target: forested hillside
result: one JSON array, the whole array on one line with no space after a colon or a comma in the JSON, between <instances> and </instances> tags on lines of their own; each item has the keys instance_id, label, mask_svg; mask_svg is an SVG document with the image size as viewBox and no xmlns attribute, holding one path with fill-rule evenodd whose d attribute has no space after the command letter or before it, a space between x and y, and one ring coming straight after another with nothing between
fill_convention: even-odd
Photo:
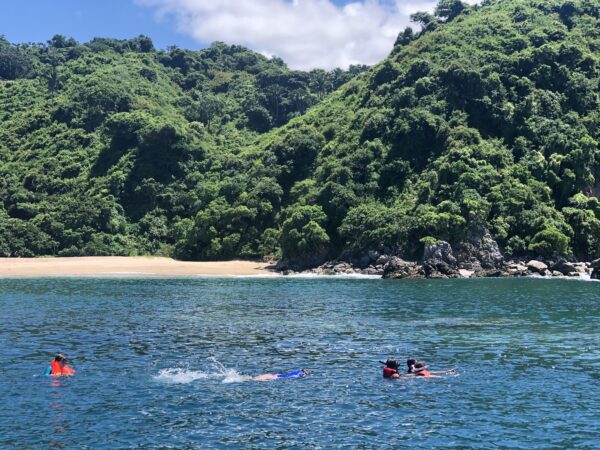
<instances>
[{"instance_id":1,"label":"forested hillside","mask_svg":"<svg viewBox=\"0 0 600 450\"><path fill-rule=\"evenodd\" d=\"M0 41L0 253L13 256L36 255L170 254L185 259L219 259L270 255L310 265L341 255L359 255L374 249L418 259L424 243L442 239L456 245L490 235L507 255L569 256L585 260L600 257L600 65L600 3L596 0L497 0L473 8L454 0L442 0L434 14L418 13L412 17L422 30L401 32L389 58L369 70L293 72L278 59L270 60L239 47L218 44L197 53L181 50L155 51L147 38L123 41L98 39L83 45L57 36L45 46L13 46Z\"/></svg>"},{"instance_id":2,"label":"forested hillside","mask_svg":"<svg viewBox=\"0 0 600 450\"><path fill-rule=\"evenodd\" d=\"M289 70L280 59L268 59L243 47L216 43L201 52L178 49L156 52L150 39L142 36L133 40L95 39L85 45L58 35L44 45L12 45L0 38L0 254L7 256L173 254L173 247L188 231L188 221L200 211L208 211L208 203L217 198L224 205L238 198L246 164L239 154L241 148L254 142L258 136L295 118L367 67L359 66L345 70L300 72ZM210 257L229 257L242 251L236 246ZM245 220L246 211L237 207L228 212L237 220ZM257 255L258 249L244 250L244 256Z\"/></svg>"}]
</instances>

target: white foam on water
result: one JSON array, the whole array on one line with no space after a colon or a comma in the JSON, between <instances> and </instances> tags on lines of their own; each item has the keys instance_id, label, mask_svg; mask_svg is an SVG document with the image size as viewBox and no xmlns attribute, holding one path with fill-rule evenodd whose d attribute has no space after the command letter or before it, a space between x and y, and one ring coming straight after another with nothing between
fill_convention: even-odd
<instances>
[{"instance_id":1,"label":"white foam on water","mask_svg":"<svg viewBox=\"0 0 600 450\"><path fill-rule=\"evenodd\" d=\"M170 384L187 384L200 379L217 379L221 378L223 383L233 383L244 382L252 380L252 376L239 374L235 369L227 368L213 357L209 357L208 359L213 367L213 371L204 371L192 370L180 367L176 368L169 368L161 369L153 378L154 380Z\"/></svg>"},{"instance_id":2,"label":"white foam on water","mask_svg":"<svg viewBox=\"0 0 600 450\"><path fill-rule=\"evenodd\" d=\"M207 372L190 370L182 368L167 368L159 371L157 375L153 377L155 380L171 384L186 384L199 379L215 378L219 376L219 374L214 374Z\"/></svg>"},{"instance_id":3,"label":"white foam on water","mask_svg":"<svg viewBox=\"0 0 600 450\"><path fill-rule=\"evenodd\" d=\"M372 275L352 273L353 274L341 274L331 275L312 273L297 273L283 276L286 278L316 278L323 279L321 278L338 279L374 279L381 280L383 276L379 275Z\"/></svg>"}]
</instances>

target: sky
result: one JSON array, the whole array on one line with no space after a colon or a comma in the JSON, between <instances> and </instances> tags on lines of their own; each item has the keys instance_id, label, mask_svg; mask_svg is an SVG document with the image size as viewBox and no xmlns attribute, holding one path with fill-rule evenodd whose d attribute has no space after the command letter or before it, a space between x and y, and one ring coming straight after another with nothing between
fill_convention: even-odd
<instances>
[{"instance_id":1,"label":"sky","mask_svg":"<svg viewBox=\"0 0 600 450\"><path fill-rule=\"evenodd\" d=\"M409 15L420 10L432 10L437 2L433 0L100 0L5 0L0 2L0 34L13 43L32 42L45 42L58 33L85 43L95 37L130 38L143 34L150 37L157 48L165 48L171 45L191 49L201 49L216 41L243 45L268 56L280 56L291 68L307 70L314 68L331 69L337 67L347 68L350 64L372 64L384 58L391 50L397 34L410 24Z\"/></svg>"}]
</instances>

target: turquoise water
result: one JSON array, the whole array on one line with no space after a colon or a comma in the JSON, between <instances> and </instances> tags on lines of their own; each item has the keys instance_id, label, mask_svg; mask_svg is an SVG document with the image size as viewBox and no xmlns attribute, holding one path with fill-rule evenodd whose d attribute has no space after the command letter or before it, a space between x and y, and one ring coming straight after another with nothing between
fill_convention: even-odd
<instances>
[{"instance_id":1,"label":"turquoise water","mask_svg":"<svg viewBox=\"0 0 600 450\"><path fill-rule=\"evenodd\" d=\"M336 448L447 447L478 448L600 448L600 283L562 280L438 280L280 279L240 278L204 279L52 279L0 280L0 354L4 367L1 389L5 406L0 411L0 448L300 448L311 447ZM391 355L424 358L434 370L459 366L459 376L439 379L382 380L379 360ZM54 352L68 353L77 372L76 377L55 379L41 376ZM248 381L249 376L309 367L314 374L307 378L265 382Z\"/></svg>"}]
</instances>

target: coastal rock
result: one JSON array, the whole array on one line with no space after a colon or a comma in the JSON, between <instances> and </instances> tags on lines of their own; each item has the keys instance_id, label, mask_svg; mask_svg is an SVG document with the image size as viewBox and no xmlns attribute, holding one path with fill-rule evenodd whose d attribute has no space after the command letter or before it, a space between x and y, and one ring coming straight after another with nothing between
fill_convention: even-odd
<instances>
[{"instance_id":1,"label":"coastal rock","mask_svg":"<svg viewBox=\"0 0 600 450\"><path fill-rule=\"evenodd\" d=\"M551 269L554 271L558 271L559 272L563 275L567 275L572 272L575 272L576 270L574 265L568 262L564 259L559 259L556 263L552 265Z\"/></svg>"},{"instance_id":2,"label":"coastal rock","mask_svg":"<svg viewBox=\"0 0 600 450\"><path fill-rule=\"evenodd\" d=\"M382 275L383 273L383 271L376 268L372 266L369 266L361 271L362 274L367 275Z\"/></svg>"},{"instance_id":3,"label":"coastal rock","mask_svg":"<svg viewBox=\"0 0 600 450\"><path fill-rule=\"evenodd\" d=\"M421 266L418 265L414 262L405 261L398 257L392 257L384 267L383 265L383 278L393 279L414 278L423 278L425 275Z\"/></svg>"},{"instance_id":4,"label":"coastal rock","mask_svg":"<svg viewBox=\"0 0 600 450\"><path fill-rule=\"evenodd\" d=\"M504 264L504 258L497 243L486 229L473 232L469 232L467 236L467 241L457 246L455 254L460 268L477 272L499 268L503 268Z\"/></svg>"},{"instance_id":5,"label":"coastal rock","mask_svg":"<svg viewBox=\"0 0 600 450\"><path fill-rule=\"evenodd\" d=\"M590 263L590 268L592 269L591 276L590 274L591 279L595 279L600 280L600 259L596 259Z\"/></svg>"},{"instance_id":6,"label":"coastal rock","mask_svg":"<svg viewBox=\"0 0 600 450\"><path fill-rule=\"evenodd\" d=\"M452 249L449 243L444 241L440 241L432 244L425 243L423 263L422 268L424 273L427 278L460 278L461 276L458 270L457 260L452 253Z\"/></svg>"},{"instance_id":7,"label":"coastal rock","mask_svg":"<svg viewBox=\"0 0 600 450\"><path fill-rule=\"evenodd\" d=\"M377 265L381 265L383 266L389 262L392 258L391 256L385 255L381 255L376 259L375 264Z\"/></svg>"},{"instance_id":8,"label":"coastal rock","mask_svg":"<svg viewBox=\"0 0 600 450\"><path fill-rule=\"evenodd\" d=\"M508 276L511 274L509 273L499 269L491 269L489 270L484 270L476 273L475 275L476 277L495 278L501 277Z\"/></svg>"},{"instance_id":9,"label":"coastal rock","mask_svg":"<svg viewBox=\"0 0 600 450\"><path fill-rule=\"evenodd\" d=\"M444 241L439 241L435 243L425 243L423 261L440 261L445 263L451 266L455 266L457 262L456 258L453 256L452 249L449 243Z\"/></svg>"},{"instance_id":10,"label":"coastal rock","mask_svg":"<svg viewBox=\"0 0 600 450\"><path fill-rule=\"evenodd\" d=\"M487 231L481 239L480 248L480 255L479 259L481 263L484 268L495 268L499 267L503 264L504 258L501 252L497 243Z\"/></svg>"},{"instance_id":11,"label":"coastal rock","mask_svg":"<svg viewBox=\"0 0 600 450\"><path fill-rule=\"evenodd\" d=\"M548 266L544 263L540 261L536 260L530 260L527 264L527 269L528 269L532 272L542 274L540 275L545 275L546 272L548 268Z\"/></svg>"},{"instance_id":12,"label":"coastal rock","mask_svg":"<svg viewBox=\"0 0 600 450\"><path fill-rule=\"evenodd\" d=\"M526 274L527 270L527 266L521 263L510 263L512 264L508 264L507 269L508 274L512 276L522 276Z\"/></svg>"},{"instance_id":13,"label":"coastal rock","mask_svg":"<svg viewBox=\"0 0 600 450\"><path fill-rule=\"evenodd\" d=\"M438 260L429 260L423 263L423 270L427 278L459 278L462 276L457 269L444 261Z\"/></svg>"}]
</instances>

